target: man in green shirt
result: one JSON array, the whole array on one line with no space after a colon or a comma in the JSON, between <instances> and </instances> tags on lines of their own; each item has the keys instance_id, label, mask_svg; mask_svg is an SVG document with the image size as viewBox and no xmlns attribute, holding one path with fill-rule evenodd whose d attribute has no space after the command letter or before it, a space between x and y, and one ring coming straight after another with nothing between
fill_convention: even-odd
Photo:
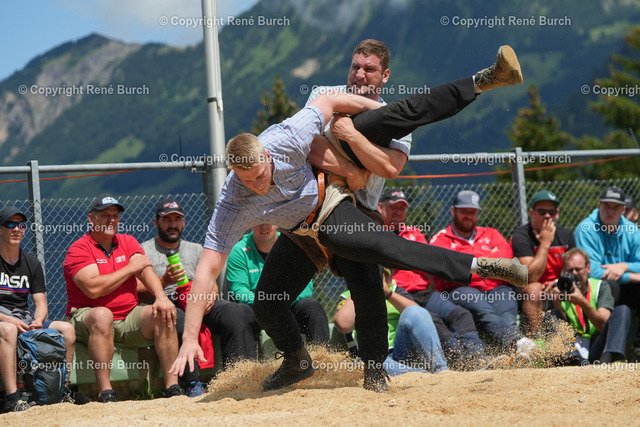
<instances>
[{"instance_id":1,"label":"man in green shirt","mask_svg":"<svg viewBox=\"0 0 640 427\"><path fill-rule=\"evenodd\" d=\"M586 360L592 363L609 363L624 359L626 342L631 320L630 308L625 305L614 306L614 299L609 285L606 281L589 277L591 269L588 253L578 248L573 248L566 252L563 258L563 270L560 279L548 289L549 298L552 302L554 309L546 316L545 325L553 330L553 323L550 316L556 316L568 322L576 332L576 349L567 356L581 361ZM563 290L563 280L567 285L567 289Z\"/></svg>"},{"instance_id":2,"label":"man in green shirt","mask_svg":"<svg viewBox=\"0 0 640 427\"><path fill-rule=\"evenodd\" d=\"M252 305L256 299L264 298L266 296L255 291L265 261L279 234L275 225L269 224L261 224L253 228L250 233L244 235L231 251L227 261L226 279L229 285L229 295L237 302ZM312 280L296 299L292 301L290 312L295 318L308 343L325 346L329 344L329 332L327 315L322 306L316 299L312 298L313 290L313 283ZM275 294L276 298L289 299L293 297L284 291L280 294ZM274 294L268 297L273 298Z\"/></svg>"}]
</instances>

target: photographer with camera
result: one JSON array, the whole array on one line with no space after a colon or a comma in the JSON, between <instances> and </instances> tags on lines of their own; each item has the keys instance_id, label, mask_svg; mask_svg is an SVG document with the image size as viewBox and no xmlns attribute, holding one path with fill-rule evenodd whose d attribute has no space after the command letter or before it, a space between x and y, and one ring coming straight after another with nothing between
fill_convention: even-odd
<instances>
[{"instance_id":1,"label":"photographer with camera","mask_svg":"<svg viewBox=\"0 0 640 427\"><path fill-rule=\"evenodd\" d=\"M586 252L578 248L572 248L563 256L563 270L557 282L548 289L548 297L551 301L554 309L547 313L544 324L547 330L554 330L552 316L566 321L573 327L576 337L575 350L566 355L567 358L582 361L587 360L591 363L610 363L625 359L625 346L631 320L631 313L629 307L625 305L614 306L614 301L609 283L605 280L590 278L591 268L589 258Z\"/></svg>"}]
</instances>

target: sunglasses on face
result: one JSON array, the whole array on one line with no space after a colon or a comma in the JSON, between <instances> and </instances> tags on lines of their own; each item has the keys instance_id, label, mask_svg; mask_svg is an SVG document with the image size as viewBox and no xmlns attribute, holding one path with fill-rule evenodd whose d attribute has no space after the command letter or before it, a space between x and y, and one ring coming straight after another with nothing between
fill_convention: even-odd
<instances>
[{"instance_id":1,"label":"sunglasses on face","mask_svg":"<svg viewBox=\"0 0 640 427\"><path fill-rule=\"evenodd\" d=\"M27 225L26 221L7 221L1 224L3 226L9 229L14 229L17 227L21 230L25 230Z\"/></svg>"},{"instance_id":2,"label":"sunglasses on face","mask_svg":"<svg viewBox=\"0 0 640 427\"><path fill-rule=\"evenodd\" d=\"M547 214L548 214L553 217L554 216L557 214L558 210L556 209L547 209L537 208L539 209L534 209L540 216L544 216Z\"/></svg>"}]
</instances>

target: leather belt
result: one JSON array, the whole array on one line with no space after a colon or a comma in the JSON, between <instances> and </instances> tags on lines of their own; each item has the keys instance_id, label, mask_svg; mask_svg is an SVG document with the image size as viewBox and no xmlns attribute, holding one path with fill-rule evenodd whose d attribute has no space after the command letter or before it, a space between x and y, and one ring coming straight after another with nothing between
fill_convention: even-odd
<instances>
[{"instance_id":1,"label":"leather belt","mask_svg":"<svg viewBox=\"0 0 640 427\"><path fill-rule=\"evenodd\" d=\"M311 225L315 219L324 201L325 195L325 173L319 170L317 174L318 190L318 203L317 205L304 221L307 225Z\"/></svg>"}]
</instances>

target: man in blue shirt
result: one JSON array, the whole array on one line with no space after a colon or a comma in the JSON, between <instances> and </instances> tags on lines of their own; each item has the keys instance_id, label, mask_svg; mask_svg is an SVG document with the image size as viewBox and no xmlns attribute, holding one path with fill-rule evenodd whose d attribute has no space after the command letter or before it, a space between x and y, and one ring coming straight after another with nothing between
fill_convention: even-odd
<instances>
[{"instance_id":1,"label":"man in blue shirt","mask_svg":"<svg viewBox=\"0 0 640 427\"><path fill-rule=\"evenodd\" d=\"M576 246L582 249L588 254L591 261L591 277L606 280L610 285L616 305L624 304L637 310L640 305L640 243L640 231L636 225L624 217L626 198L624 191L617 187L611 185L603 191L600 197L598 207L578 225L575 232ZM640 335L635 338L634 351L640 354Z\"/></svg>"}]
</instances>

